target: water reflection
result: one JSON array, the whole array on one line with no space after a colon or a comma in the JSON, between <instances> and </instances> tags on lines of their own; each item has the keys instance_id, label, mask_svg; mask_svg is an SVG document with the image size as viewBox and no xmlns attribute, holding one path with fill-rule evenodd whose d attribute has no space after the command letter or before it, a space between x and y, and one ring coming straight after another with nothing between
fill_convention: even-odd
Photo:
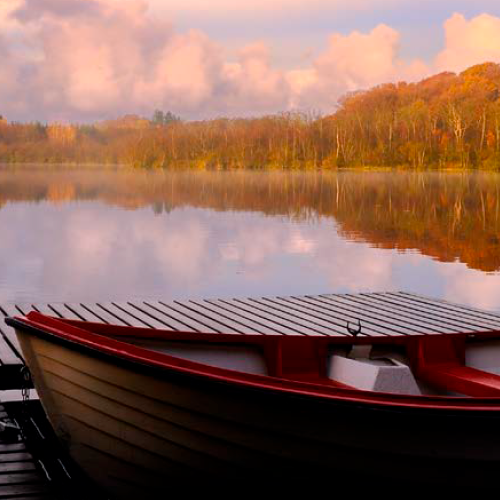
<instances>
[{"instance_id":1,"label":"water reflection","mask_svg":"<svg viewBox=\"0 0 500 500\"><path fill-rule=\"evenodd\" d=\"M158 173L90 170L66 171L38 169L0 170L0 301L28 302L157 298L270 295L405 289L488 308L500 308L499 175L491 173L459 174L419 173L258 173L240 172Z\"/></svg>"}]
</instances>

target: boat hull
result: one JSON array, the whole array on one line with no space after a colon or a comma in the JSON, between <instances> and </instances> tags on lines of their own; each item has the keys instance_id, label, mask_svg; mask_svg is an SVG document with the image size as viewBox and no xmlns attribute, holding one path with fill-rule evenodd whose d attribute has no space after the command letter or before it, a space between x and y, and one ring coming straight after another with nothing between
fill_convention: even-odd
<instances>
[{"instance_id":1,"label":"boat hull","mask_svg":"<svg viewBox=\"0 0 500 500\"><path fill-rule=\"evenodd\" d=\"M252 387L244 388L212 379L166 370L160 376L149 373L141 366L116 363L94 353L32 335L18 329L18 337L43 405L56 433L73 458L89 476L116 498L135 498L148 490L157 491L173 481L184 484L195 474L224 479L240 477L306 480L323 478L332 481L359 474L402 481L443 482L452 474L456 484L472 485L477 484L488 485L500 464L500 417L497 412L438 410L430 408L392 408L298 394L283 393Z\"/></svg>"}]
</instances>

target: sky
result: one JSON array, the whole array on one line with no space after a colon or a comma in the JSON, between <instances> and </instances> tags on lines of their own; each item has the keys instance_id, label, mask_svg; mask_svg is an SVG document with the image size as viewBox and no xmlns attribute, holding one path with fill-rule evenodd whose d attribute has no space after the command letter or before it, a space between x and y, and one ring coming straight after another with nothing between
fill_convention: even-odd
<instances>
[{"instance_id":1,"label":"sky","mask_svg":"<svg viewBox=\"0 0 500 500\"><path fill-rule=\"evenodd\" d=\"M341 0L175 0L0 0L0 113L9 120L31 121L87 122L118 117L129 112L150 117L155 109L169 110L185 119L208 119L221 116L253 116L290 111L332 113L342 94L387 82L416 81L442 71L459 72L471 65L487 61L500 62L500 2L496 0Z\"/></svg>"}]
</instances>

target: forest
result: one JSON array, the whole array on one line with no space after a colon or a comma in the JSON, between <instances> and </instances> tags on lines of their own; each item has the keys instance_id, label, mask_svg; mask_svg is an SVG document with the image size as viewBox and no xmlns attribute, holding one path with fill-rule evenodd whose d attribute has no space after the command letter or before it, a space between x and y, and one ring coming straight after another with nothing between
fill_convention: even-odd
<instances>
[{"instance_id":1,"label":"forest","mask_svg":"<svg viewBox=\"0 0 500 500\"><path fill-rule=\"evenodd\" d=\"M332 115L318 116L311 113L291 112L254 118L222 118L200 121L184 121L170 112L156 111L151 119L132 115L91 124L33 123L10 122L0 116L0 162L14 163L93 164L123 164L139 168L252 169L328 169L352 167L455 168L500 169L500 64L488 62L471 67L459 74L444 72L416 83L403 82L382 84L371 89L349 93L339 100L336 111Z\"/></svg>"}]
</instances>

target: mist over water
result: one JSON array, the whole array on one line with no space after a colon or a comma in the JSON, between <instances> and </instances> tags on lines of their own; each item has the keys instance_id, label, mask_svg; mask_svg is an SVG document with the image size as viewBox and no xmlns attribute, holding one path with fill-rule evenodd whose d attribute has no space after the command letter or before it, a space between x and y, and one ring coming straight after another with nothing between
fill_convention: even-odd
<instances>
[{"instance_id":1,"label":"mist over water","mask_svg":"<svg viewBox=\"0 0 500 500\"><path fill-rule=\"evenodd\" d=\"M140 172L118 168L64 169L37 167L0 168L0 302L32 303L216 297L235 297L405 290L500 311L500 175L496 173L320 172Z\"/></svg>"}]
</instances>

